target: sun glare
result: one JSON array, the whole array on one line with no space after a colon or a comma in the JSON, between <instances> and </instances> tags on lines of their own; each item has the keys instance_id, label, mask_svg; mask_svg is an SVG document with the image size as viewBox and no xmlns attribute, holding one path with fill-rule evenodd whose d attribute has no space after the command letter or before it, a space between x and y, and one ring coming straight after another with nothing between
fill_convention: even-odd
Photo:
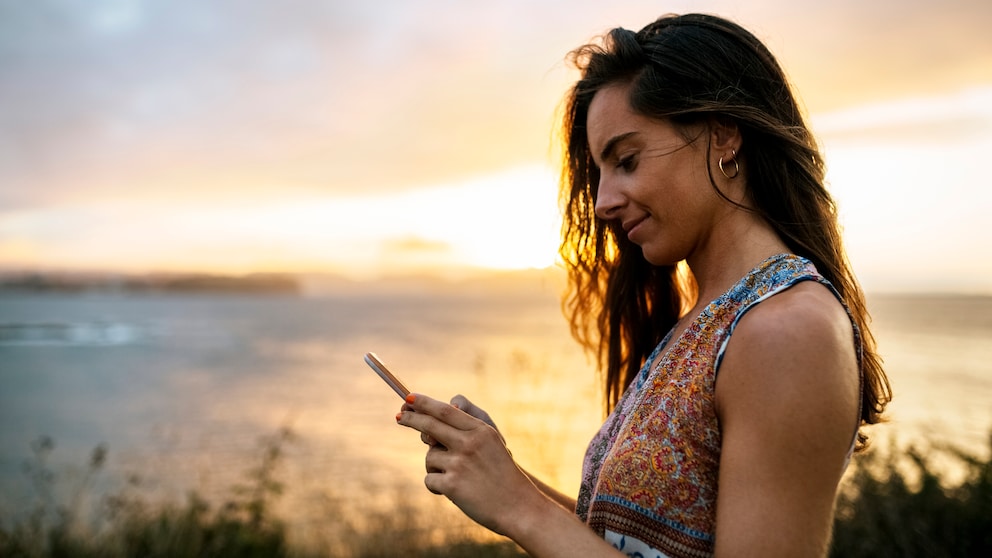
<instances>
[{"instance_id":1,"label":"sun glare","mask_svg":"<svg viewBox=\"0 0 992 558\"><path fill-rule=\"evenodd\" d=\"M546 267L553 264L557 250L559 226L556 183L552 171L539 167L528 167L463 183L443 187L411 195L408 206L413 212L405 226L415 234L445 243L450 247L454 262L474 267L497 269L517 269Z\"/></svg>"},{"instance_id":2,"label":"sun glare","mask_svg":"<svg viewBox=\"0 0 992 558\"><path fill-rule=\"evenodd\" d=\"M188 199L168 203L130 202L102 203L89 207L25 211L0 223L0 259L9 266L48 267L53 262L66 269L141 271L204 271L224 273L243 273L259 271L331 271L358 277L412 273L447 273L476 268L504 270L547 267L555 262L559 225L556 182L550 168L524 167L465 181L386 195L291 199L278 203L234 205L192 204Z\"/></svg>"},{"instance_id":3,"label":"sun glare","mask_svg":"<svg viewBox=\"0 0 992 558\"><path fill-rule=\"evenodd\" d=\"M392 193L287 194L282 199L179 196L172 199L117 198L98 197L6 211L0 218L0 264L5 269L140 271L196 271L220 273L281 272L333 272L356 278L423 273L449 276L480 269L507 270L548 267L556 262L560 228L555 171L546 165L529 165L440 184L412 186ZM992 206L984 160L992 145L991 89L986 87L935 98L900 100L815 116L813 127L825 148L830 186L838 201L848 249L864 285L870 290L952 290L988 292L988 262L973 255L987 253L992 240L984 223ZM919 265L940 258L941 266Z\"/></svg>"}]
</instances>

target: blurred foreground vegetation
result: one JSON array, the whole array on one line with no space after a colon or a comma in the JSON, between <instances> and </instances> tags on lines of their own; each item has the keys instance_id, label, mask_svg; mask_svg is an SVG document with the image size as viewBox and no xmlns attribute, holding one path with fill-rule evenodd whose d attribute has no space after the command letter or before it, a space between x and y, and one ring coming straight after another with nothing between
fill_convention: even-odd
<instances>
[{"instance_id":1,"label":"blurred foreground vegetation","mask_svg":"<svg viewBox=\"0 0 992 558\"><path fill-rule=\"evenodd\" d=\"M914 446L899 452L894 446L883 452L872 449L867 455L855 457L853 470L842 487L836 514L831 557L841 558L880 557L927 558L992 556L992 434L983 459L954 447L935 447L925 451ZM947 482L947 470L955 471L956 482Z\"/></svg>"},{"instance_id":2,"label":"blurred foreground vegetation","mask_svg":"<svg viewBox=\"0 0 992 558\"><path fill-rule=\"evenodd\" d=\"M96 515L84 517L80 494L93 488L93 480L104 466L108 453L103 445L94 449L83 474L74 476L69 501L55 501L56 485L65 480L46 463L55 443L45 437L32 444L33 456L23 469L37 496L34 506L21 518L0 517L0 557L199 557L413 557L525 557L514 543L499 539L479 540L479 530L447 530L438 536L436 525L447 521L434 513L424 513L400 497L388 510L364 509L353 502L342 502L325 513L328 536L321 545L300 545L292 543L289 528L274 509L285 488L278 475L286 444L292 443L293 434L287 428L263 440L258 463L247 471L245 483L234 486L220 503L212 503L192 492L183 504L153 504L132 486L102 497ZM992 437L984 459L953 448L872 451L855 459L839 498L831 557L957 557L992 556ZM955 482L949 483L934 461L940 461L944 472L949 459L958 473Z\"/></svg>"}]
</instances>

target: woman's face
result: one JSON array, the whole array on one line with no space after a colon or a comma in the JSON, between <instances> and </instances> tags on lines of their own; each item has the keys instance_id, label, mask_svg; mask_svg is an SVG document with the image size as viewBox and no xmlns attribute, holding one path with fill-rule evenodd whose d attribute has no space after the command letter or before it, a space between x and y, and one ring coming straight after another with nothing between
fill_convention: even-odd
<instances>
[{"instance_id":1,"label":"woman's face","mask_svg":"<svg viewBox=\"0 0 992 558\"><path fill-rule=\"evenodd\" d=\"M699 141L687 141L684 134L668 121L652 119L634 112L628 103L628 85L614 85L602 89L595 94L587 114L587 141L600 175L595 211L600 218L618 223L629 240L641 246L645 259L656 265L671 265L705 247L725 205L710 183L706 154L707 128L701 125L689 131L689 135Z\"/></svg>"}]
</instances>

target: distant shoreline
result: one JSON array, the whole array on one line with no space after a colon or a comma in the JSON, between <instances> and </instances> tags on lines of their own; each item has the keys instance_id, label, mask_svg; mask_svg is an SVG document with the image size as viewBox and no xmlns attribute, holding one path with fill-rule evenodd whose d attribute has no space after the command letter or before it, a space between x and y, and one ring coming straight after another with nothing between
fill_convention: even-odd
<instances>
[{"instance_id":1,"label":"distant shoreline","mask_svg":"<svg viewBox=\"0 0 992 558\"><path fill-rule=\"evenodd\" d=\"M552 268L485 272L458 278L448 278L422 274L401 275L371 278L362 280L331 273L253 273L242 275L231 275L193 272L132 274L119 273L40 271L0 271L0 295L7 294L267 294L301 296L424 295L534 295L559 297L567 287L563 269ZM917 304L924 300L930 305L966 306L973 301L992 301L992 294L970 292L912 291L892 290L865 293L870 305L898 306L902 304Z\"/></svg>"},{"instance_id":2,"label":"distant shoreline","mask_svg":"<svg viewBox=\"0 0 992 558\"><path fill-rule=\"evenodd\" d=\"M298 295L302 291L299 282L294 276L286 274L252 274L240 276L201 274L99 275L25 272L0 275L0 293L62 293L66 294L91 293L231 293L258 294L285 294Z\"/></svg>"},{"instance_id":3,"label":"distant shoreline","mask_svg":"<svg viewBox=\"0 0 992 558\"><path fill-rule=\"evenodd\" d=\"M361 280L330 273L255 273L243 275L229 275L202 273L157 273L141 274L28 271L24 272L0 272L0 294L224 294L271 294L305 296L417 295L424 296L453 294L492 295L533 295L558 297L565 287L563 273L560 269L547 268L526 270L485 272L458 278L448 278L422 274L398 275Z\"/></svg>"}]
</instances>

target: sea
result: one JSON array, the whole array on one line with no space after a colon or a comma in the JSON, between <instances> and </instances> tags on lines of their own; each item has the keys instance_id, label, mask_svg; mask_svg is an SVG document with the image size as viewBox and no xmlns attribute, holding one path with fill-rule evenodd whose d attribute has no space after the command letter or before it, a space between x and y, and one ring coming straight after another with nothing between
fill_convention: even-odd
<instances>
[{"instance_id":1,"label":"sea","mask_svg":"<svg viewBox=\"0 0 992 558\"><path fill-rule=\"evenodd\" d=\"M179 501L191 493L218 499L251 479L275 437L283 432L277 473L285 486L283 511L302 529L320 529L306 518L311 509L334 502L345 508L407 496L414 505L437 498L422 488L424 447L417 434L394 423L401 401L363 362L364 352L374 351L413 391L444 399L461 393L491 413L521 466L566 492L577 492L584 448L603 420L603 406L592 361L572 339L555 289L413 289L311 294L81 293L0 293L0 521L13 521L55 497L77 502L83 493L93 508L108 494L136 491L149 497ZM876 295L869 297L875 332L894 392L886 423L870 430L877 446L958 447L979 456L988 455L992 420L992 296Z\"/></svg>"}]
</instances>

